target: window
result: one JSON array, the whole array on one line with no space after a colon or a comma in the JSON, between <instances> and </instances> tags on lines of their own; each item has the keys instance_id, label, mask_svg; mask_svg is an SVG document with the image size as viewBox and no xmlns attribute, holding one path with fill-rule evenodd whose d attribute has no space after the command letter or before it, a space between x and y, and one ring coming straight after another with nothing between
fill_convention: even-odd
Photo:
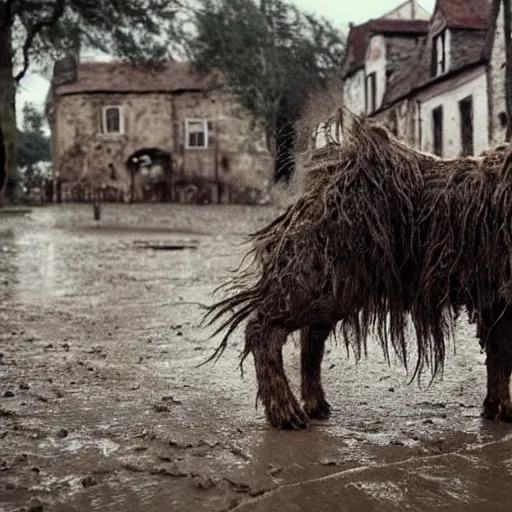
<instances>
[{"instance_id":1,"label":"window","mask_svg":"<svg viewBox=\"0 0 512 512\"><path fill-rule=\"evenodd\" d=\"M118 106L107 106L102 108L102 132L106 134L118 134L120 135L124 133L124 120L123 116L122 107Z\"/></svg>"},{"instance_id":2,"label":"window","mask_svg":"<svg viewBox=\"0 0 512 512\"><path fill-rule=\"evenodd\" d=\"M506 128L508 123L508 117L506 113L507 112L500 112L498 116L501 128Z\"/></svg>"},{"instance_id":3,"label":"window","mask_svg":"<svg viewBox=\"0 0 512 512\"><path fill-rule=\"evenodd\" d=\"M439 106L432 111L433 123L433 130L434 150L434 154L442 157L443 151L443 107Z\"/></svg>"},{"instance_id":4,"label":"window","mask_svg":"<svg viewBox=\"0 0 512 512\"><path fill-rule=\"evenodd\" d=\"M468 156L473 155L473 106L472 97L468 96L459 102L460 121L461 141L461 152L462 156Z\"/></svg>"},{"instance_id":5,"label":"window","mask_svg":"<svg viewBox=\"0 0 512 512\"><path fill-rule=\"evenodd\" d=\"M432 66L431 73L432 77L439 76L447 71L447 43L446 30L445 30L434 37L432 43Z\"/></svg>"},{"instance_id":6,"label":"window","mask_svg":"<svg viewBox=\"0 0 512 512\"><path fill-rule=\"evenodd\" d=\"M213 135L213 121L191 119L185 120L185 145L187 149L203 149L209 147L209 143Z\"/></svg>"},{"instance_id":7,"label":"window","mask_svg":"<svg viewBox=\"0 0 512 512\"><path fill-rule=\"evenodd\" d=\"M366 76L365 89L366 113L369 114L376 110L376 73L372 72Z\"/></svg>"}]
</instances>

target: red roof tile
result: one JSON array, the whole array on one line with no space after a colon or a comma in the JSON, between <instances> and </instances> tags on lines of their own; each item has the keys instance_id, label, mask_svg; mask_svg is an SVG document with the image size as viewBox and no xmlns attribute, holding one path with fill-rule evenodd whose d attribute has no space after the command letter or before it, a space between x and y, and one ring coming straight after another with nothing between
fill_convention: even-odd
<instances>
[{"instance_id":1,"label":"red roof tile","mask_svg":"<svg viewBox=\"0 0 512 512\"><path fill-rule=\"evenodd\" d=\"M55 86L56 95L62 95L85 92L174 92L182 90L206 90L212 77L203 77L193 71L189 63L185 62L168 62L161 70L147 70L133 67L130 63L122 62L85 62L78 65L77 81Z\"/></svg>"},{"instance_id":2,"label":"red roof tile","mask_svg":"<svg viewBox=\"0 0 512 512\"><path fill-rule=\"evenodd\" d=\"M491 4L492 0L437 0L436 9L440 9L445 18L449 28L472 29L484 30L489 27Z\"/></svg>"},{"instance_id":3,"label":"red roof tile","mask_svg":"<svg viewBox=\"0 0 512 512\"><path fill-rule=\"evenodd\" d=\"M381 19L373 19L361 25L351 27L348 37L347 46L348 50L345 74L349 74L360 68L364 63L368 42L371 35L376 34L420 35L428 33L429 24L427 21L419 20L404 20L379 18Z\"/></svg>"}]
</instances>

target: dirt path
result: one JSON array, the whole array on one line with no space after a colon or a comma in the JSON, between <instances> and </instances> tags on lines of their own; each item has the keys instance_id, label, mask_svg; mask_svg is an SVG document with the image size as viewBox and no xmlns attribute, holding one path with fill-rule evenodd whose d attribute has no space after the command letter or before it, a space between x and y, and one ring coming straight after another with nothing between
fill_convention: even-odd
<instances>
[{"instance_id":1,"label":"dirt path","mask_svg":"<svg viewBox=\"0 0 512 512\"><path fill-rule=\"evenodd\" d=\"M238 369L238 347L232 346L217 364L196 368L211 352L217 340L206 342L208 332L197 328L202 314L199 303L210 303L212 290L227 278L229 269L237 263L243 236L274 216L271 208L156 206L105 206L100 227L94 224L90 206L36 208L28 217L0 217L0 510L104 511L339 510L469 510L503 510L512 495L509 483L512 464L506 454L512 447L512 428L480 419L485 380L484 358L470 328L462 321L457 333L456 354L450 353L443 380L424 390L409 384L403 368L386 366L378 347L371 347L369 358L357 364L344 348L331 343L324 363L325 387L335 411L331 420L302 433L273 431L266 426L261 408L255 409L256 390L252 362L248 360L243 380ZM298 349L292 340L285 349L287 372L296 388L298 381ZM170 251L157 248L176 244L197 245L197 249Z\"/></svg>"}]
</instances>

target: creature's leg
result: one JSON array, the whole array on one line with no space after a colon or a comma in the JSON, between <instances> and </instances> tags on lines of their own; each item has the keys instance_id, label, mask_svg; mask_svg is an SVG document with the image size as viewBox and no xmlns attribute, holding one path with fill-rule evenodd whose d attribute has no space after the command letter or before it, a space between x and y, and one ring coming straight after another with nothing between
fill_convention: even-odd
<instances>
[{"instance_id":1,"label":"creature's leg","mask_svg":"<svg viewBox=\"0 0 512 512\"><path fill-rule=\"evenodd\" d=\"M301 391L304 404L304 410L310 418L326 419L330 418L331 408L325 398L325 394L321 382L321 365L324 353L325 342L334 327L331 325L312 325L301 329L301 366L302 382Z\"/></svg>"},{"instance_id":2,"label":"creature's leg","mask_svg":"<svg viewBox=\"0 0 512 512\"><path fill-rule=\"evenodd\" d=\"M290 429L307 428L308 419L290 389L283 367L282 348L286 341L289 332L282 328L269 325L259 318L254 318L248 322L246 330L246 352L252 352L254 358L258 388L258 396L264 406L268 422L275 428Z\"/></svg>"},{"instance_id":3,"label":"creature's leg","mask_svg":"<svg viewBox=\"0 0 512 512\"><path fill-rule=\"evenodd\" d=\"M507 422L512 422L512 406L510 396L510 378L512 370L512 309L508 308L503 316L495 318L495 325L490 324L486 334L486 344L485 342L487 357L486 361L487 371L487 395L484 402L483 409L483 416L489 419L495 419Z\"/></svg>"}]
</instances>

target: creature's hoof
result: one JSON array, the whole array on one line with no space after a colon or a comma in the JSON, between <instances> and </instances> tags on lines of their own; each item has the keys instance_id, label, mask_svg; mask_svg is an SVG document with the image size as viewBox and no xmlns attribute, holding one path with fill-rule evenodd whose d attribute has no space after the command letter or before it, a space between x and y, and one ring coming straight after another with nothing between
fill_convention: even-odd
<instances>
[{"instance_id":1,"label":"creature's hoof","mask_svg":"<svg viewBox=\"0 0 512 512\"><path fill-rule=\"evenodd\" d=\"M305 401L304 406L304 410L307 415L310 419L326 420L330 418L331 414L331 407L329 403L323 398L318 399Z\"/></svg>"},{"instance_id":2,"label":"creature's hoof","mask_svg":"<svg viewBox=\"0 0 512 512\"><path fill-rule=\"evenodd\" d=\"M502 421L508 423L512 423L512 404L509 400L495 401L491 401L487 399L484 402L482 417L492 420L497 420Z\"/></svg>"},{"instance_id":3,"label":"creature's hoof","mask_svg":"<svg viewBox=\"0 0 512 512\"><path fill-rule=\"evenodd\" d=\"M308 417L301 408L295 401L291 401L280 405L280 407L276 405L267 410L267 418L271 426L278 429L289 430L299 430L308 428Z\"/></svg>"}]
</instances>

